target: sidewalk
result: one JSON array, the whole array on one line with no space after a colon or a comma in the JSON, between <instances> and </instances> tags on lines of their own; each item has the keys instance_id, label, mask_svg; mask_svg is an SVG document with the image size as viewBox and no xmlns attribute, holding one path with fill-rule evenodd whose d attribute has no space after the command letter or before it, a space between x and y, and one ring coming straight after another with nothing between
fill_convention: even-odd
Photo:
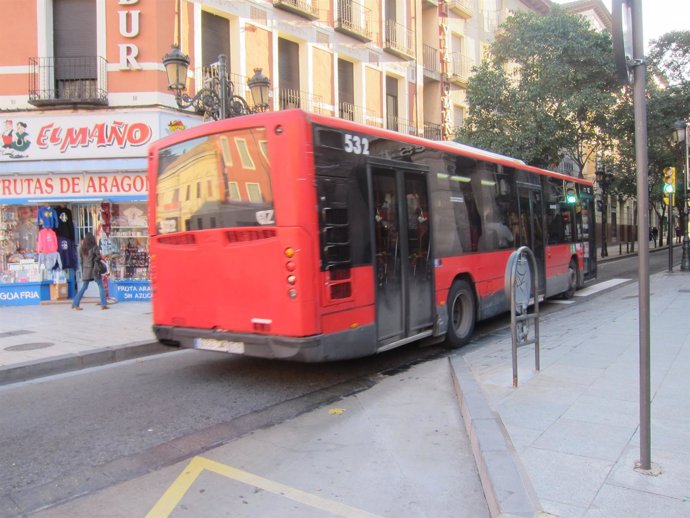
<instances>
[{"instance_id":1,"label":"sidewalk","mask_svg":"<svg viewBox=\"0 0 690 518\"><path fill-rule=\"evenodd\" d=\"M189 516L330 516L536 516L543 512L562 517L663 517L690 516L690 317L690 273L660 273L651 277L651 460L661 474L654 476L634 471L640 457L639 434L638 285L634 282L544 316L540 323L541 371L534 372L534 346L519 348L519 387L512 388L511 340L508 328L482 338L447 359L432 361L386 379L371 389L264 430L260 430L205 453L37 514L42 518L74 517ZM99 311L94 300L84 304L85 312L72 312L68 304L5 308L0 313L0 384L6 372L34 368L62 357L94 360L107 352L123 355L152 345L149 303L118 303L109 311ZM21 345L36 344L32 351L7 350ZM99 346L93 343L94 331L103 338Z\"/></svg>"}]
</instances>

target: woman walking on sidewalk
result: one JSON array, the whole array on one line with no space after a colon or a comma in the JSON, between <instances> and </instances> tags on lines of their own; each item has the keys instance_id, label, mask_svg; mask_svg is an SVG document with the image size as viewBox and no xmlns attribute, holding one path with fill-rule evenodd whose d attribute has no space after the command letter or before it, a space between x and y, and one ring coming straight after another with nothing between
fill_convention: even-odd
<instances>
[{"instance_id":1,"label":"woman walking on sidewalk","mask_svg":"<svg viewBox=\"0 0 690 518\"><path fill-rule=\"evenodd\" d=\"M87 232L80 246L80 255L82 267L82 283L81 287L73 300L72 309L78 310L82 310L79 304L91 280L95 281L99 288L101 309L105 310L109 309L105 295L102 275L96 272L96 262L101 261L101 251L95 240L93 233Z\"/></svg>"}]
</instances>

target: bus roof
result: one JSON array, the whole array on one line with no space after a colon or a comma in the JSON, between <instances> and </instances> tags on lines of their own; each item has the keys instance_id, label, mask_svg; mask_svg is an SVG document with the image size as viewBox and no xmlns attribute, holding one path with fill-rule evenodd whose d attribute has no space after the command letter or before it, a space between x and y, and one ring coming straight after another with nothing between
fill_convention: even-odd
<instances>
[{"instance_id":1,"label":"bus roof","mask_svg":"<svg viewBox=\"0 0 690 518\"><path fill-rule=\"evenodd\" d=\"M309 121L316 123L344 128L355 128L359 131L406 142L422 144L426 146L441 149L445 148L454 151L459 151L474 158L487 160L522 169L560 178L567 181L591 185L591 181L584 179L530 165L519 159L485 150L453 141L442 141L430 140L422 137L395 132L395 131L367 125L334 117L306 112L300 109L289 111L302 111Z\"/></svg>"}]
</instances>

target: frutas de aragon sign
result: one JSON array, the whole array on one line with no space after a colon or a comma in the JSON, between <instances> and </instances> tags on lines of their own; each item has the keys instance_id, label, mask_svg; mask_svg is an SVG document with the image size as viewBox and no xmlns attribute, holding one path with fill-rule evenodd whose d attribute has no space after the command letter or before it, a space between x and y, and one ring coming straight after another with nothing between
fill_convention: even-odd
<instances>
[{"instance_id":1,"label":"frutas de aragon sign","mask_svg":"<svg viewBox=\"0 0 690 518\"><path fill-rule=\"evenodd\" d=\"M0 161L101 158L117 158L146 157L148 144L160 136L158 127L159 119L153 114L121 113L117 114L56 116L49 115L29 116L8 113L0 116L0 127L3 131L2 147L0 147Z\"/></svg>"}]
</instances>

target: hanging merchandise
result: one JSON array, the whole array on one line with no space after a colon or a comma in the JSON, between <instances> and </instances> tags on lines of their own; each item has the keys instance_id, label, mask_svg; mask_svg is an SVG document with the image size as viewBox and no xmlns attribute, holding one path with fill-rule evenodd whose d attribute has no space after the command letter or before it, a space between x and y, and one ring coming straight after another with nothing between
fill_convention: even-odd
<instances>
[{"instance_id":1,"label":"hanging merchandise","mask_svg":"<svg viewBox=\"0 0 690 518\"><path fill-rule=\"evenodd\" d=\"M43 206L38 209L37 223L41 226L48 229L52 229L58 227L59 222L56 211L52 207L48 206Z\"/></svg>"},{"instance_id":2,"label":"hanging merchandise","mask_svg":"<svg viewBox=\"0 0 690 518\"><path fill-rule=\"evenodd\" d=\"M74 224L71 210L63 206L59 206L55 208L58 221L56 232L57 236L68 239L74 242L75 240L75 235Z\"/></svg>"}]
</instances>

